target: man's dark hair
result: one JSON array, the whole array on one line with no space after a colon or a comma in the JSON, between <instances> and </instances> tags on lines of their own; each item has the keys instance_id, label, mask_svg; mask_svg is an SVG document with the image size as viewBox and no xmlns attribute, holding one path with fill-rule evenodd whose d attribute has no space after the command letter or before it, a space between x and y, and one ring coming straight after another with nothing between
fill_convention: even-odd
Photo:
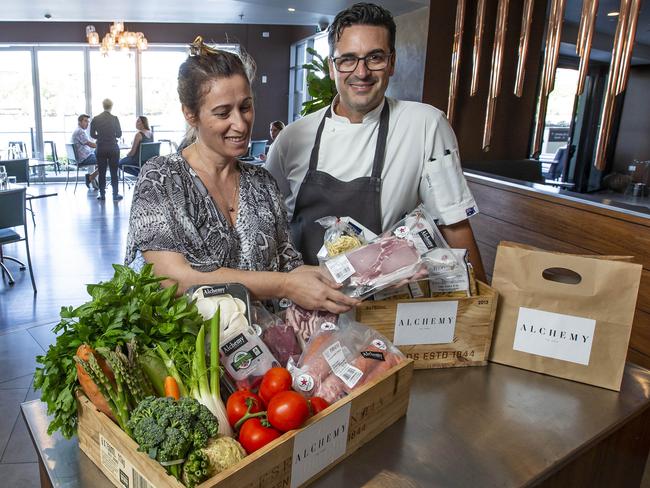
<instances>
[{"instance_id":1,"label":"man's dark hair","mask_svg":"<svg viewBox=\"0 0 650 488\"><path fill-rule=\"evenodd\" d=\"M90 116L86 114L82 114L78 116L78 120L79 124L81 122L85 119L90 119Z\"/></svg>"},{"instance_id":2,"label":"man's dark hair","mask_svg":"<svg viewBox=\"0 0 650 488\"><path fill-rule=\"evenodd\" d=\"M382 7L371 3L358 3L338 13L329 28L328 37L330 56L334 54L335 45L339 40L345 28L354 25L364 25L383 26L389 31L389 41L391 52L395 51L396 26L392 15L389 11Z\"/></svg>"}]
</instances>

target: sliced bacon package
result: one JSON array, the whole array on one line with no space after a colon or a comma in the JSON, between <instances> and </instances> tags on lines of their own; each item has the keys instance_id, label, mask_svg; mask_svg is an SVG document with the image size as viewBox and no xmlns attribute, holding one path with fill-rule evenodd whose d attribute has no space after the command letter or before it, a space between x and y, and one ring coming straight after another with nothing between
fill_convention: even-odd
<instances>
[{"instance_id":1,"label":"sliced bacon package","mask_svg":"<svg viewBox=\"0 0 650 488\"><path fill-rule=\"evenodd\" d=\"M293 388L308 397L318 396L332 403L347 395L355 389L365 385L405 359L403 354L379 332L358 322L353 321L341 315L337 324L325 321L313 335L296 364L291 358L287 367L293 376Z\"/></svg>"},{"instance_id":2,"label":"sliced bacon package","mask_svg":"<svg viewBox=\"0 0 650 488\"><path fill-rule=\"evenodd\" d=\"M321 265L336 282L344 285L341 291L350 297L364 299L376 292L392 286L442 273L454 273L460 264L436 226L434 221L421 204L392 228L365 245L323 261Z\"/></svg>"}]
</instances>

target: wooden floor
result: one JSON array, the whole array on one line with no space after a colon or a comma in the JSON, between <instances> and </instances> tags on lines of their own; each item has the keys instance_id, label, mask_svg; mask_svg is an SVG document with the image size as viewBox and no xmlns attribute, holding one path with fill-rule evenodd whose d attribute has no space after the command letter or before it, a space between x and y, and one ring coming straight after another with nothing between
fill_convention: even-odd
<instances>
[{"instance_id":1,"label":"wooden floor","mask_svg":"<svg viewBox=\"0 0 650 488\"><path fill-rule=\"evenodd\" d=\"M36 224L28 223L31 254L38 293L34 296L28 271L20 271L14 263L7 264L16 279L15 285L9 285L5 276L0 282L0 333L57 321L61 306L78 305L87 300L85 285L110 278L113 274L112 263L122 263L124 258L131 196L131 192L127 188L124 200L114 203L110 198L103 202L96 200L97 191L88 191L82 183L74 194L71 184L66 191L63 184L50 184L46 189L58 192L57 196L33 201L33 206L36 216ZM5 254L25 260L25 244L21 242L3 247ZM41 189L44 185L31 185Z\"/></svg>"},{"instance_id":2,"label":"wooden floor","mask_svg":"<svg viewBox=\"0 0 650 488\"><path fill-rule=\"evenodd\" d=\"M20 402L38 398L40 393L32 388L32 380L36 364L35 357L44 353L55 338L50 329L58 320L61 306L78 306L89 299L84 285L108 279L113 275L112 264L123 262L132 194L127 188L124 200L114 203L111 199L101 202L96 200L96 192L87 190L84 184L79 185L75 194L71 185L66 191L63 184L37 185L31 186L28 192L38 193L44 190L59 192L57 196L33 201L33 206L36 216L36 226L29 219L28 228L31 252L38 292L34 296L28 271L18 271L18 265L8 264L16 280L16 285L9 286L5 277L0 282L0 412L0 486L36 487L40 485L36 454L24 422L19 413ZM24 242L3 247L6 254L25 259Z\"/></svg>"}]
</instances>

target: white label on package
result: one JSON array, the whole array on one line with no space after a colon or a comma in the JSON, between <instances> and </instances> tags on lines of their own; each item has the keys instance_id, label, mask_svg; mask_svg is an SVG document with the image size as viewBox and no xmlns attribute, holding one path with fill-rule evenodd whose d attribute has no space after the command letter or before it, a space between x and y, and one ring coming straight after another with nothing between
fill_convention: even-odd
<instances>
[{"instance_id":1,"label":"white label on package","mask_svg":"<svg viewBox=\"0 0 650 488\"><path fill-rule=\"evenodd\" d=\"M348 431L351 403L347 403L315 423L299 431L294 437L293 458L291 478L291 488L295 488L303 484L345 454L347 446Z\"/></svg>"},{"instance_id":2,"label":"white label on package","mask_svg":"<svg viewBox=\"0 0 650 488\"><path fill-rule=\"evenodd\" d=\"M458 301L437 301L432 302L398 303L395 324L394 342L395 346L406 345L437 344L451 343L454 337L457 314Z\"/></svg>"},{"instance_id":3,"label":"white label on package","mask_svg":"<svg viewBox=\"0 0 650 488\"><path fill-rule=\"evenodd\" d=\"M99 434L100 456L100 460L103 467L110 472L114 479L122 486L131 488L154 488L154 486L138 471L132 465L102 434Z\"/></svg>"},{"instance_id":4,"label":"white label on package","mask_svg":"<svg viewBox=\"0 0 650 488\"><path fill-rule=\"evenodd\" d=\"M325 262L325 264L337 283L341 283L354 274L355 270L351 263L345 255L341 255L336 257Z\"/></svg>"},{"instance_id":5,"label":"white label on package","mask_svg":"<svg viewBox=\"0 0 650 488\"><path fill-rule=\"evenodd\" d=\"M334 374L338 377L350 388L354 387L363 375L363 372L357 368L347 363L343 349L339 341L337 341L324 350L322 354L330 366Z\"/></svg>"},{"instance_id":6,"label":"white label on package","mask_svg":"<svg viewBox=\"0 0 650 488\"><path fill-rule=\"evenodd\" d=\"M531 354L558 359L588 366L594 336L596 320L521 307L518 316L513 349Z\"/></svg>"}]
</instances>

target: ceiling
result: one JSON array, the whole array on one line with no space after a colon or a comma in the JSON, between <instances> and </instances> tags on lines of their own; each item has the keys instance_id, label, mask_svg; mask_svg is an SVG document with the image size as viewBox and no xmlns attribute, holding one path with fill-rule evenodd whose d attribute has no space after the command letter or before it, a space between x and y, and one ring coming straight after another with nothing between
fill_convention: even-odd
<instances>
[{"instance_id":1,"label":"ceiling","mask_svg":"<svg viewBox=\"0 0 650 488\"><path fill-rule=\"evenodd\" d=\"M614 36L617 27L618 17L608 17L607 13L619 10L620 4L620 0L600 0L597 16L596 25L596 31L607 35ZM636 36L636 42L643 44L650 45L650 1L642 1ZM582 0L568 0L565 12L565 21L578 24L581 16L582 4Z\"/></svg>"},{"instance_id":2,"label":"ceiling","mask_svg":"<svg viewBox=\"0 0 650 488\"><path fill-rule=\"evenodd\" d=\"M3 0L1 21L78 21L111 22L118 19L127 22L212 23L275 24L298 25L317 25L331 22L335 14L360 0L190 0L186 1L172 0L28 0ZM429 0L378 0L374 3L387 7L395 16L429 5ZM289 7L296 8L295 12L288 12ZM51 15L50 20L46 19L45 14Z\"/></svg>"}]
</instances>

